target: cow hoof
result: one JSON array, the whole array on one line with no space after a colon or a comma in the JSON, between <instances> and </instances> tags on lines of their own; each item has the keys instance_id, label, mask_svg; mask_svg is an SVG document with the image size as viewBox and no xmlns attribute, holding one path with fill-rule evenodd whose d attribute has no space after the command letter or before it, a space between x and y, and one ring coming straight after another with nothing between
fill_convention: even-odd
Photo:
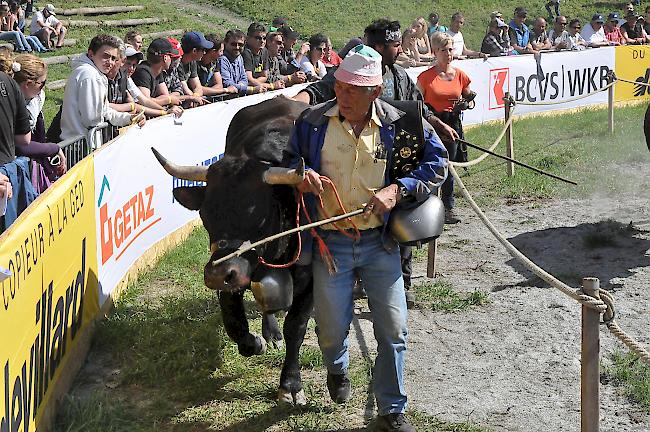
<instances>
[{"instance_id":1,"label":"cow hoof","mask_svg":"<svg viewBox=\"0 0 650 432\"><path fill-rule=\"evenodd\" d=\"M304 406L307 404L307 400L304 391L302 390L294 394L291 392L284 389L280 388L278 392L278 404L287 404L300 406Z\"/></svg>"},{"instance_id":2,"label":"cow hoof","mask_svg":"<svg viewBox=\"0 0 650 432\"><path fill-rule=\"evenodd\" d=\"M284 345L284 341L282 340L271 339L269 342L271 347L271 348L275 349L280 350L282 349Z\"/></svg>"},{"instance_id":3,"label":"cow hoof","mask_svg":"<svg viewBox=\"0 0 650 432\"><path fill-rule=\"evenodd\" d=\"M264 338L257 335L255 335L256 340L258 340L261 346L260 345L259 351L254 354L258 355L261 355L265 353L267 348L267 343L265 339Z\"/></svg>"}]
</instances>

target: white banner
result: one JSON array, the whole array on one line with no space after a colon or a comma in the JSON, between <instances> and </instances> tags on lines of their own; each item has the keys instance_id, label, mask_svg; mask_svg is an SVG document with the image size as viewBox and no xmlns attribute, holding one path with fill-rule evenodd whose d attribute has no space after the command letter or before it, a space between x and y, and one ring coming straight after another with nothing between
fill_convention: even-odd
<instances>
[{"instance_id":1,"label":"white banner","mask_svg":"<svg viewBox=\"0 0 650 432\"><path fill-rule=\"evenodd\" d=\"M189 211L173 200L173 187L193 185L193 182L176 179L166 173L153 155L150 147L154 147L163 155L176 163L184 165L209 165L223 157L227 130L233 115L242 108L281 94L292 95L298 92L302 86L296 86L282 91L236 99L185 111L182 117L182 124L175 124L171 116L148 121L143 128L132 127L124 134L94 153L96 197L95 202L97 222L97 243L101 306L135 261L154 244L198 216L198 212Z\"/></svg>"},{"instance_id":2,"label":"white banner","mask_svg":"<svg viewBox=\"0 0 650 432\"><path fill-rule=\"evenodd\" d=\"M555 105L518 105L516 113L520 114L570 108L607 102L607 92L601 92L586 98L557 104L559 102L587 94L604 87L607 83L606 75L615 66L615 51L614 46L575 52L542 53L538 63L532 55L494 57L484 60L479 59L455 61L454 66L463 70L472 80L470 87L477 93L475 109L464 112L463 124L479 124L486 121L504 118L502 97L508 91L516 101L529 103L550 102ZM426 68L407 69L408 74L414 81Z\"/></svg>"}]
</instances>

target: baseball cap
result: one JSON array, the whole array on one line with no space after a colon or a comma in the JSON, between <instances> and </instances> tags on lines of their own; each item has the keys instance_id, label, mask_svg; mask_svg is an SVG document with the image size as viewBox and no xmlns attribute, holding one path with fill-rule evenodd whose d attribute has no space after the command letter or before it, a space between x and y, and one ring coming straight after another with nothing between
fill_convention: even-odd
<instances>
[{"instance_id":1,"label":"baseball cap","mask_svg":"<svg viewBox=\"0 0 650 432\"><path fill-rule=\"evenodd\" d=\"M519 17L523 17L527 16L528 12L526 8L522 7L517 7L515 10L515 15Z\"/></svg>"},{"instance_id":2,"label":"baseball cap","mask_svg":"<svg viewBox=\"0 0 650 432\"><path fill-rule=\"evenodd\" d=\"M289 26L285 26L280 29L280 31L284 37L290 39L294 39L296 40L300 38L300 34Z\"/></svg>"},{"instance_id":3,"label":"baseball cap","mask_svg":"<svg viewBox=\"0 0 650 432\"><path fill-rule=\"evenodd\" d=\"M178 50L173 47L171 43L167 39L163 38L157 38L152 41L147 50L147 54L158 55L169 55L173 57L177 57L180 55Z\"/></svg>"},{"instance_id":4,"label":"baseball cap","mask_svg":"<svg viewBox=\"0 0 650 432\"><path fill-rule=\"evenodd\" d=\"M287 18L283 17L275 17L272 22L271 26L270 27L270 31L276 31L280 29L282 27L288 25L288 21Z\"/></svg>"},{"instance_id":5,"label":"baseball cap","mask_svg":"<svg viewBox=\"0 0 650 432\"><path fill-rule=\"evenodd\" d=\"M501 28L505 27L509 27L507 23L501 19L500 18L496 18L494 19L493 19L490 25L493 26L495 26Z\"/></svg>"},{"instance_id":6,"label":"baseball cap","mask_svg":"<svg viewBox=\"0 0 650 432\"><path fill-rule=\"evenodd\" d=\"M491 11L490 17L491 19L498 18L502 18L502 13L498 11L493 11L492 13Z\"/></svg>"},{"instance_id":7,"label":"baseball cap","mask_svg":"<svg viewBox=\"0 0 650 432\"><path fill-rule=\"evenodd\" d=\"M181 44L186 52L195 48L208 49L212 49L214 46L213 42L208 41L201 32L195 31L191 31L184 34L181 40Z\"/></svg>"},{"instance_id":8,"label":"baseball cap","mask_svg":"<svg viewBox=\"0 0 650 432\"><path fill-rule=\"evenodd\" d=\"M143 60L144 56L141 52L136 50L133 46L129 45L127 45L125 51L125 57L128 58L133 57L137 57L139 61Z\"/></svg>"},{"instance_id":9,"label":"baseball cap","mask_svg":"<svg viewBox=\"0 0 650 432\"><path fill-rule=\"evenodd\" d=\"M605 22L603 15L599 14L594 14L591 19L592 22L602 23L601 24Z\"/></svg>"},{"instance_id":10,"label":"baseball cap","mask_svg":"<svg viewBox=\"0 0 650 432\"><path fill-rule=\"evenodd\" d=\"M43 8L46 10L52 15L56 15L55 10L55 6L54 8L53 4L45 4L47 5Z\"/></svg>"},{"instance_id":11,"label":"baseball cap","mask_svg":"<svg viewBox=\"0 0 650 432\"><path fill-rule=\"evenodd\" d=\"M608 15L608 19L616 19L616 20L620 19L620 15L616 12L613 12Z\"/></svg>"},{"instance_id":12,"label":"baseball cap","mask_svg":"<svg viewBox=\"0 0 650 432\"><path fill-rule=\"evenodd\" d=\"M173 58L177 58L183 56L184 52L181 43L176 39L172 37L168 37L167 39L171 45L178 53L177 55L175 54L171 54L169 55Z\"/></svg>"},{"instance_id":13,"label":"baseball cap","mask_svg":"<svg viewBox=\"0 0 650 432\"><path fill-rule=\"evenodd\" d=\"M357 86L374 86L383 84L383 78L382 57L377 51L370 47L361 44L351 49L334 74L334 76L338 81Z\"/></svg>"}]
</instances>

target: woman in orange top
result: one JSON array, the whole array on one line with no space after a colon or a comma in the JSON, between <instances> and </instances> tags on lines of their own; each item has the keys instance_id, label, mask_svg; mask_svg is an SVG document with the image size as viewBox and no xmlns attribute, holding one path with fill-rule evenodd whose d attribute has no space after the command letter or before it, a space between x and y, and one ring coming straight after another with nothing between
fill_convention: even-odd
<instances>
[{"instance_id":1,"label":"woman in orange top","mask_svg":"<svg viewBox=\"0 0 650 432\"><path fill-rule=\"evenodd\" d=\"M435 32L431 39L433 53L436 59L436 64L418 76L417 85L423 95L425 103L435 112L436 117L456 131L459 138L464 139L462 124L461 112L456 103L463 98L471 95L470 84L471 80L463 71L451 65L453 54L453 40L451 36L442 32ZM445 216L446 223L456 223L460 221L453 212L454 201L453 192L453 178L450 174L441 187L442 193L442 199L446 209ZM457 142L445 143L449 154L449 159L453 161L467 161L466 147Z\"/></svg>"}]
</instances>

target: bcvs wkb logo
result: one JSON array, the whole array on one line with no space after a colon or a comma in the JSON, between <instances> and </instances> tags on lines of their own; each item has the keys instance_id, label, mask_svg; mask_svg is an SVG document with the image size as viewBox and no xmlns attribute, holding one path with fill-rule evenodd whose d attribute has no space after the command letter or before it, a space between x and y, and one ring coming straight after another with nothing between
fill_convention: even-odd
<instances>
[{"instance_id":1,"label":"bcvs wkb logo","mask_svg":"<svg viewBox=\"0 0 650 432\"><path fill-rule=\"evenodd\" d=\"M509 68L490 69L489 92L489 110L504 108L504 103L503 99L506 93L509 92Z\"/></svg>"},{"instance_id":2,"label":"bcvs wkb logo","mask_svg":"<svg viewBox=\"0 0 650 432\"><path fill-rule=\"evenodd\" d=\"M647 68L644 76L637 77L635 81L640 84L634 84L634 97L644 97L646 94L650 96L650 87L647 86L650 82L650 68Z\"/></svg>"}]
</instances>

